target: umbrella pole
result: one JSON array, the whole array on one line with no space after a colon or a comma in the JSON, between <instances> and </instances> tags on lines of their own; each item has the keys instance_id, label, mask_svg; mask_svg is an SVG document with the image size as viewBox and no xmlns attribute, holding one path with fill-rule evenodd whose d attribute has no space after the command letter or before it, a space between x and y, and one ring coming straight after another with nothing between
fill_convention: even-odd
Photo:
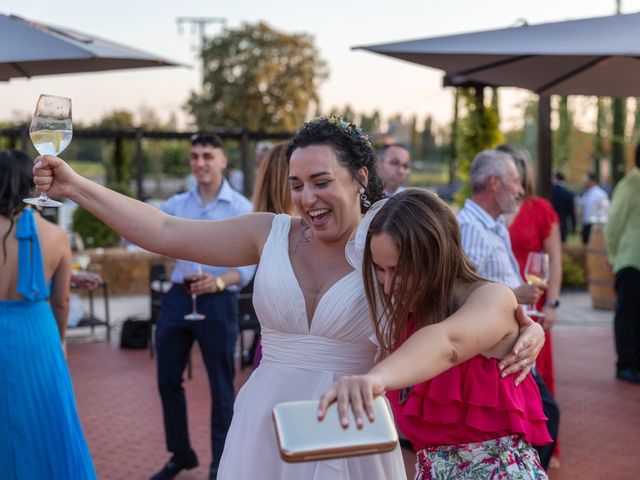
<instances>
[{"instance_id":1,"label":"umbrella pole","mask_svg":"<svg viewBox=\"0 0 640 480\"><path fill-rule=\"evenodd\" d=\"M538 193L542 198L551 199L551 180L552 158L551 127L551 112L550 95L540 94L539 99L538 126L538 177L537 181L538 189Z\"/></svg>"}]
</instances>

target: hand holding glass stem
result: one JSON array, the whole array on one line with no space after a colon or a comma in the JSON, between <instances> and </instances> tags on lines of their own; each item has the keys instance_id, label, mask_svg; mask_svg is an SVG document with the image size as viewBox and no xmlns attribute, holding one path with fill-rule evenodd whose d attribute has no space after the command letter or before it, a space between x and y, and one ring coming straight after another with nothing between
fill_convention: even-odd
<instances>
[{"instance_id":1,"label":"hand holding glass stem","mask_svg":"<svg viewBox=\"0 0 640 480\"><path fill-rule=\"evenodd\" d=\"M200 263L194 263L193 266L193 271L189 272L184 278L184 285L187 290L191 295L192 303L192 312L184 316L185 319L194 321L199 320L203 320L207 317L197 311L196 303L197 299L197 294L193 292L192 288L192 284L200 280L202 276L202 268Z\"/></svg>"},{"instance_id":2,"label":"hand holding glass stem","mask_svg":"<svg viewBox=\"0 0 640 480\"><path fill-rule=\"evenodd\" d=\"M545 289L547 285L549 277L549 255L541 252L530 252L528 255L527 261L524 272L526 281L529 285L540 286ZM527 314L531 316L544 317L544 313L538 311L535 304L527 306Z\"/></svg>"}]
</instances>

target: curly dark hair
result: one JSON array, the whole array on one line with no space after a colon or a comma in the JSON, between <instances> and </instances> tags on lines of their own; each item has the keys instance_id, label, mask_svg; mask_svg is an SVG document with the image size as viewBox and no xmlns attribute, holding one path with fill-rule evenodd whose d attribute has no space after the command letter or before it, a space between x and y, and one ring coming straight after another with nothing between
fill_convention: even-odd
<instances>
[{"instance_id":1,"label":"curly dark hair","mask_svg":"<svg viewBox=\"0 0 640 480\"><path fill-rule=\"evenodd\" d=\"M326 118L322 117L306 123L296 132L288 147L286 154L287 161L289 161L294 150L312 145L327 145L334 149L342 165L350 171L353 179L364 187L366 196L371 204L384 197L383 183L376 171L376 154L370 143L365 139L358 137ZM363 186L357 175L359 170L364 167L368 169L368 184ZM368 208L361 203L361 210L363 214Z\"/></svg>"},{"instance_id":2,"label":"curly dark hair","mask_svg":"<svg viewBox=\"0 0 640 480\"><path fill-rule=\"evenodd\" d=\"M4 257L6 262L6 240L13 228L14 223L14 219L27 205L23 202L23 198L30 196L33 186L32 161L30 157L21 151L17 150L4 150L0 152L0 215L7 217L11 222L9 228L2 238L2 244Z\"/></svg>"}]
</instances>

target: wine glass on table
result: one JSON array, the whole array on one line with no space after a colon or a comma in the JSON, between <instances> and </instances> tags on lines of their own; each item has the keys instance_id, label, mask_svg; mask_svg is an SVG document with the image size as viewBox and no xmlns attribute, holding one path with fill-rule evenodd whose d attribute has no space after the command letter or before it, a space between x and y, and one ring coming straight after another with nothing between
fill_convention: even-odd
<instances>
[{"instance_id":1,"label":"wine glass on table","mask_svg":"<svg viewBox=\"0 0 640 480\"><path fill-rule=\"evenodd\" d=\"M31 139L37 151L42 155L48 155L57 156L68 146L72 138L71 98L42 94L39 98L33 116L29 131ZM37 206L52 207L59 207L63 204L49 198L46 193L42 193L39 197L23 199L26 203Z\"/></svg>"},{"instance_id":2,"label":"wine glass on table","mask_svg":"<svg viewBox=\"0 0 640 480\"><path fill-rule=\"evenodd\" d=\"M530 285L547 284L549 275L549 258L548 254L540 252L530 252L528 255L527 261L524 272L526 281ZM537 310L535 305L528 305L526 313L530 316L544 317L544 313Z\"/></svg>"},{"instance_id":3,"label":"wine glass on table","mask_svg":"<svg viewBox=\"0 0 640 480\"><path fill-rule=\"evenodd\" d=\"M192 303L192 312L184 316L184 319L193 321L202 320L206 318L203 314L197 312L197 295L193 292L191 288L192 284L198 281L202 278L202 268L200 264L196 263L191 265L191 269L185 274L183 281L186 289L191 295Z\"/></svg>"}]
</instances>

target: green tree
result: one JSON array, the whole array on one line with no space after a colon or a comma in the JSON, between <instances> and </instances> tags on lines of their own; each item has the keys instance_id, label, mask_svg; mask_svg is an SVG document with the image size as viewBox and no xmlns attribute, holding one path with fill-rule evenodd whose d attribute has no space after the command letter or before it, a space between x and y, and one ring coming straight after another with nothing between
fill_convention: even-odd
<instances>
[{"instance_id":1,"label":"green tree","mask_svg":"<svg viewBox=\"0 0 640 480\"><path fill-rule=\"evenodd\" d=\"M594 145L592 157L593 161L593 169L598 179L600 179L601 171L601 161L604 155L603 136L603 131L605 120L605 106L602 98L598 97L597 100L597 105L596 124L594 138Z\"/></svg>"},{"instance_id":2,"label":"green tree","mask_svg":"<svg viewBox=\"0 0 640 480\"><path fill-rule=\"evenodd\" d=\"M533 96L524 101L524 123L521 136L519 143L531 153L535 158L536 156L538 141L537 137L538 133L538 99Z\"/></svg>"},{"instance_id":3,"label":"green tree","mask_svg":"<svg viewBox=\"0 0 640 480\"><path fill-rule=\"evenodd\" d=\"M164 174L178 176L184 176L190 173L190 169L189 165L190 161L190 145L186 142L172 140L171 142L166 142L161 151L160 157L161 159L161 170Z\"/></svg>"},{"instance_id":4,"label":"green tree","mask_svg":"<svg viewBox=\"0 0 640 480\"><path fill-rule=\"evenodd\" d=\"M72 230L79 233L82 238L85 245L91 248L104 247L114 247L120 245L120 235L111 229L94 215L79 207L74 211L72 219ZM109 188L115 191L131 197L132 193L126 184L107 184Z\"/></svg>"},{"instance_id":5,"label":"green tree","mask_svg":"<svg viewBox=\"0 0 640 480\"><path fill-rule=\"evenodd\" d=\"M356 118L356 112L355 112L350 104L346 104L343 110L339 114L345 119L352 122L355 122Z\"/></svg>"},{"instance_id":6,"label":"green tree","mask_svg":"<svg viewBox=\"0 0 640 480\"><path fill-rule=\"evenodd\" d=\"M625 159L625 138L626 116L626 99L615 98L612 102L612 127L611 150L611 176L612 186L614 186L621 180L625 173L626 162Z\"/></svg>"},{"instance_id":7,"label":"green tree","mask_svg":"<svg viewBox=\"0 0 640 480\"><path fill-rule=\"evenodd\" d=\"M564 169L567 165L571 157L572 150L571 139L571 133L573 128L571 112L568 107L568 96L561 96L559 100L558 107L559 124L558 128L554 134L554 143L553 147L554 157L554 163L557 168Z\"/></svg>"},{"instance_id":8,"label":"green tree","mask_svg":"<svg viewBox=\"0 0 640 480\"><path fill-rule=\"evenodd\" d=\"M432 162L440 160L440 150L436 144L436 141L434 133L433 120L431 116L426 116L421 134L421 145L420 156L421 158Z\"/></svg>"},{"instance_id":9,"label":"green tree","mask_svg":"<svg viewBox=\"0 0 640 480\"><path fill-rule=\"evenodd\" d=\"M220 35L207 42L202 51L204 74L202 93L193 92L187 106L199 129L215 127L244 127L254 131L294 131L318 102L318 86L328 75L326 64L320 57L312 36L305 34L287 34L276 30L263 22L255 24L245 24L236 29L227 29Z\"/></svg>"},{"instance_id":10,"label":"green tree","mask_svg":"<svg viewBox=\"0 0 640 480\"><path fill-rule=\"evenodd\" d=\"M421 136L417 129L417 117L414 113L410 120L410 143L411 141L410 148L411 158L415 159L419 156L421 141Z\"/></svg>"},{"instance_id":11,"label":"green tree","mask_svg":"<svg viewBox=\"0 0 640 480\"><path fill-rule=\"evenodd\" d=\"M131 140L120 138L116 138L110 152L109 158L111 159L107 169L107 183L116 183L127 184L131 176L131 170L134 154L134 146ZM100 120L96 126L103 129L121 130L134 127L133 115L132 112L125 110L115 110L108 114Z\"/></svg>"},{"instance_id":12,"label":"green tree","mask_svg":"<svg viewBox=\"0 0 640 480\"><path fill-rule=\"evenodd\" d=\"M17 148L18 141L19 139L15 137L0 137L0 149L10 149ZM0 121L0 128L12 128L18 125L13 122L9 121Z\"/></svg>"},{"instance_id":13,"label":"green tree","mask_svg":"<svg viewBox=\"0 0 640 480\"><path fill-rule=\"evenodd\" d=\"M360 126L362 130L369 134L379 133L380 131L381 116L379 110L374 110L371 116L369 116L363 113L360 118Z\"/></svg>"},{"instance_id":14,"label":"green tree","mask_svg":"<svg viewBox=\"0 0 640 480\"><path fill-rule=\"evenodd\" d=\"M498 122L498 125L500 122L499 101L499 97L498 88L496 87L492 87L491 90L492 95L491 100L491 106Z\"/></svg>"},{"instance_id":15,"label":"green tree","mask_svg":"<svg viewBox=\"0 0 640 480\"><path fill-rule=\"evenodd\" d=\"M460 96L464 104L466 115L459 120L457 153L457 175L463 182L463 186L456 194L456 202L461 203L470 196L470 171L472 161L476 154L483 150L494 147L503 142L504 138L499 129L499 123L498 116L491 105L485 105L484 96L484 88L480 87L460 88Z\"/></svg>"},{"instance_id":16,"label":"green tree","mask_svg":"<svg viewBox=\"0 0 640 480\"><path fill-rule=\"evenodd\" d=\"M450 185L455 183L457 179L457 143L459 127L459 114L460 92L460 88L454 88L454 106L453 117L451 125L451 131L447 154L449 165L449 183Z\"/></svg>"}]
</instances>

